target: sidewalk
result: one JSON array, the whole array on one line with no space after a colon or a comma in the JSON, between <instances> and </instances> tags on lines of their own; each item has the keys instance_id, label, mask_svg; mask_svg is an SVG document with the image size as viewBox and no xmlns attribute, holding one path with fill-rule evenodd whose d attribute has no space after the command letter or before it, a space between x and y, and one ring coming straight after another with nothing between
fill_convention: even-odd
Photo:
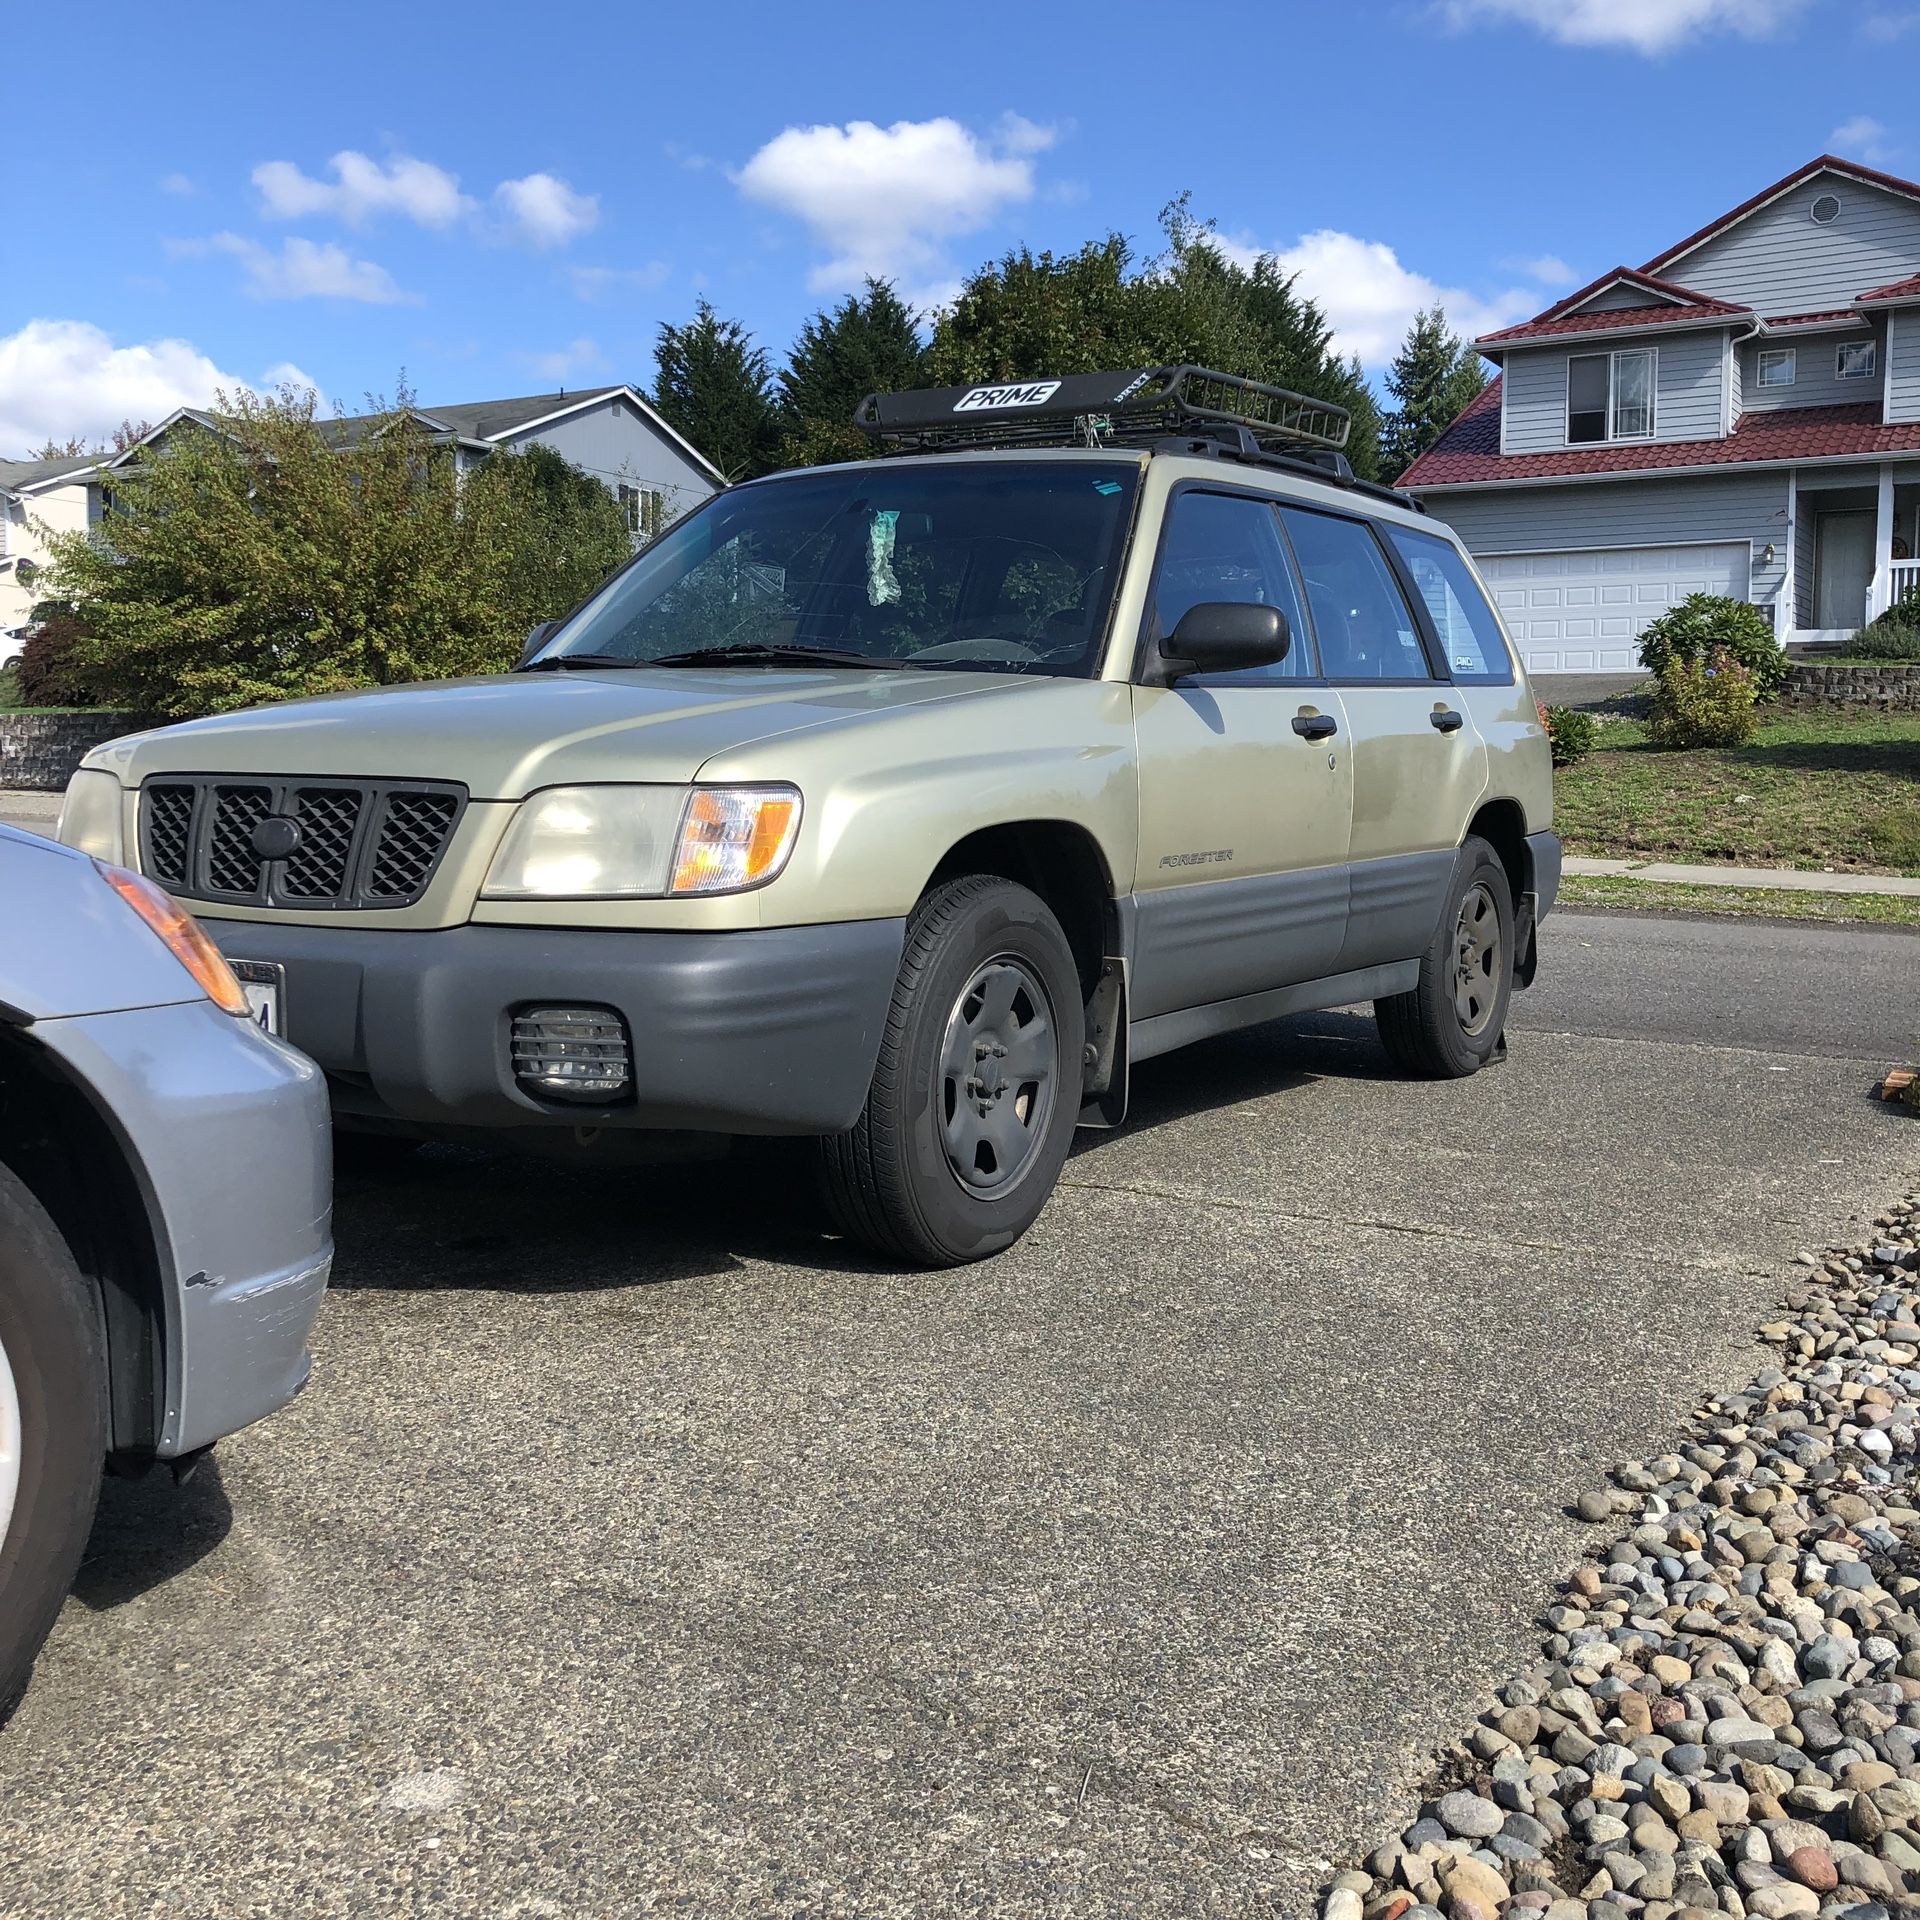
<instances>
[{"instance_id":1,"label":"sidewalk","mask_svg":"<svg viewBox=\"0 0 1920 1920\"><path fill-rule=\"evenodd\" d=\"M1845 872L1823 872L1788 869L1748 869L1717 865L1704 865L1567 856L1562 870L1569 876L1621 878L1657 883L1828 894L1920 897L1920 878Z\"/></svg>"},{"instance_id":2,"label":"sidewalk","mask_svg":"<svg viewBox=\"0 0 1920 1920\"><path fill-rule=\"evenodd\" d=\"M58 818L62 797L61 793L32 790L0 790L0 823L51 836Z\"/></svg>"}]
</instances>

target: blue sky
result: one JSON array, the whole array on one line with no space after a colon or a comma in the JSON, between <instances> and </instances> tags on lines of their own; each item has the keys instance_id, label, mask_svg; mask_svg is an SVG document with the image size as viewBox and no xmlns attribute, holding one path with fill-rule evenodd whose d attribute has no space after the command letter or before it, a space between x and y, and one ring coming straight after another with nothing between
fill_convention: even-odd
<instances>
[{"instance_id":1,"label":"blue sky","mask_svg":"<svg viewBox=\"0 0 1920 1920\"><path fill-rule=\"evenodd\" d=\"M1438 295L1469 333L1525 316L1612 264L1640 261L1822 150L1920 175L1910 76L1920 52L1920 6L1884 0L1299 0L1159 7L770 5L429 4L139 7L107 1L36 14L33 59L40 131L16 115L0 278L0 455L292 373L352 409L405 376L425 404L652 378L655 328L707 297L779 355L805 315L875 270L931 303L969 267L1014 243L1064 248L1115 227L1152 249L1158 208L1183 188L1232 247L1279 252L1376 371L1416 306Z\"/></svg>"}]
</instances>

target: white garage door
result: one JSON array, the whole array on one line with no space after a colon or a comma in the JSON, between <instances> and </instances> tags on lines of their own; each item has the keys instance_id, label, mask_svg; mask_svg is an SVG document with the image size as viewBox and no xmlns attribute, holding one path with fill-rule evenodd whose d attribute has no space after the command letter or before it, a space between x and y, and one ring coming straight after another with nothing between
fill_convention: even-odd
<instances>
[{"instance_id":1,"label":"white garage door","mask_svg":"<svg viewBox=\"0 0 1920 1920\"><path fill-rule=\"evenodd\" d=\"M1692 593L1706 592L1745 600L1749 591L1750 546L1739 543L1485 556L1476 560L1529 671L1551 673L1631 671L1640 665L1636 638L1651 620Z\"/></svg>"}]
</instances>

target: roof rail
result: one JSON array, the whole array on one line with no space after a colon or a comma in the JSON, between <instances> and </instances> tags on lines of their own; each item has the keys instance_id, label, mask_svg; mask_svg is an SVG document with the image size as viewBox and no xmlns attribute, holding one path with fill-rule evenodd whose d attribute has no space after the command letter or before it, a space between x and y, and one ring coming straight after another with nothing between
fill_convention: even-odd
<instances>
[{"instance_id":1,"label":"roof rail","mask_svg":"<svg viewBox=\"0 0 1920 1920\"><path fill-rule=\"evenodd\" d=\"M854 422L870 434L919 451L967 447L1136 444L1193 425L1222 425L1245 430L1256 442L1336 450L1345 446L1352 426L1349 411L1335 404L1251 379L1187 365L867 396L855 410Z\"/></svg>"}]
</instances>

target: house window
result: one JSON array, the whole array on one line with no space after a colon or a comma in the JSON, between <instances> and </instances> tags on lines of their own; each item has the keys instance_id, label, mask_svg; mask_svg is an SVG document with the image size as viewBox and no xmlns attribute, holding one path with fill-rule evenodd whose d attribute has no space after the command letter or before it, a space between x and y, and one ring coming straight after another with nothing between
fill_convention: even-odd
<instances>
[{"instance_id":1,"label":"house window","mask_svg":"<svg viewBox=\"0 0 1920 1920\"><path fill-rule=\"evenodd\" d=\"M664 495L660 490L642 489L621 482L617 488L617 495L629 532L644 540L650 540L658 535L665 523Z\"/></svg>"},{"instance_id":2,"label":"house window","mask_svg":"<svg viewBox=\"0 0 1920 1920\"><path fill-rule=\"evenodd\" d=\"M1792 348L1761 350L1758 356L1757 385L1761 387L1784 387L1795 385L1797 365L1797 350Z\"/></svg>"},{"instance_id":3,"label":"house window","mask_svg":"<svg viewBox=\"0 0 1920 1920\"><path fill-rule=\"evenodd\" d=\"M1637 349L1569 357L1567 439L1570 444L1646 438L1653 432L1654 414L1655 354L1651 349Z\"/></svg>"},{"instance_id":4,"label":"house window","mask_svg":"<svg viewBox=\"0 0 1920 1920\"><path fill-rule=\"evenodd\" d=\"M1841 380L1872 378L1876 372L1876 342L1843 343L1837 348L1836 377Z\"/></svg>"}]
</instances>

